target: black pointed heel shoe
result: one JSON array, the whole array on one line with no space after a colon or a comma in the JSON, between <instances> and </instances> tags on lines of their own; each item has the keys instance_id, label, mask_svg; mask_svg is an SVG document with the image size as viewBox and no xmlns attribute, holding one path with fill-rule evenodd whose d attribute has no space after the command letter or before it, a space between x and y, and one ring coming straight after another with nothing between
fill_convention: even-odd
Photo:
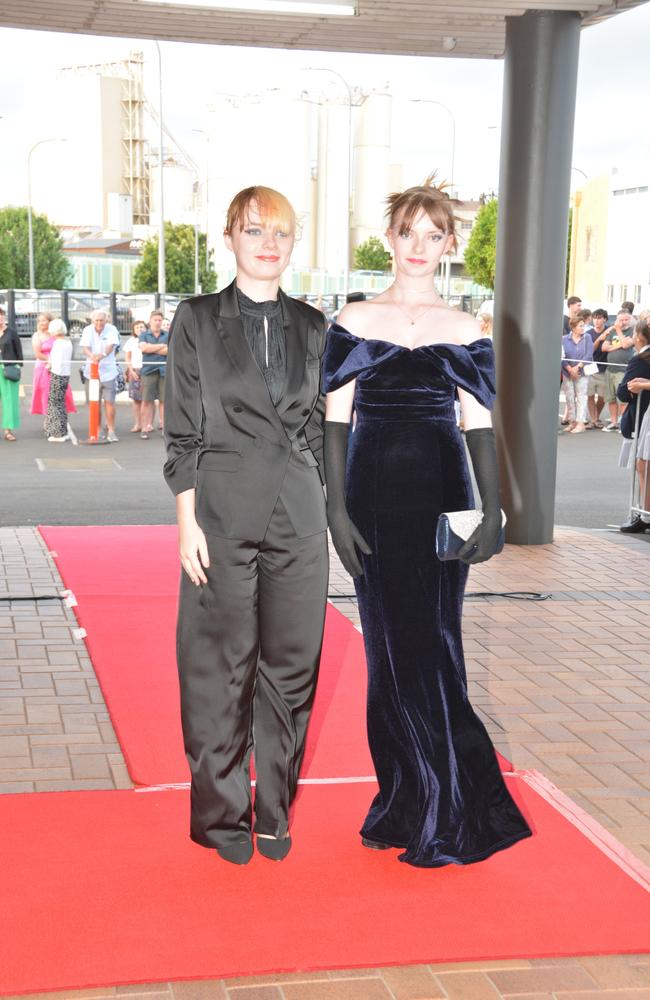
<instances>
[{"instance_id":1,"label":"black pointed heel shoe","mask_svg":"<svg viewBox=\"0 0 650 1000\"><path fill-rule=\"evenodd\" d=\"M390 849L392 845L372 841L362 836L361 841L362 845L367 848L381 851Z\"/></svg>"},{"instance_id":2,"label":"black pointed heel shoe","mask_svg":"<svg viewBox=\"0 0 650 1000\"><path fill-rule=\"evenodd\" d=\"M650 530L650 524L643 521L639 515L633 517L629 522L620 525L619 531L625 533L642 533L647 530Z\"/></svg>"},{"instance_id":3,"label":"black pointed heel shoe","mask_svg":"<svg viewBox=\"0 0 650 1000\"><path fill-rule=\"evenodd\" d=\"M285 859L291 849L292 845L291 835L280 839L257 836L256 841L257 849L260 854L270 860L277 861L281 861Z\"/></svg>"},{"instance_id":4,"label":"black pointed heel shoe","mask_svg":"<svg viewBox=\"0 0 650 1000\"><path fill-rule=\"evenodd\" d=\"M236 865L245 865L249 863L253 854L253 847L251 839L234 844L216 848L216 851L223 860Z\"/></svg>"}]
</instances>

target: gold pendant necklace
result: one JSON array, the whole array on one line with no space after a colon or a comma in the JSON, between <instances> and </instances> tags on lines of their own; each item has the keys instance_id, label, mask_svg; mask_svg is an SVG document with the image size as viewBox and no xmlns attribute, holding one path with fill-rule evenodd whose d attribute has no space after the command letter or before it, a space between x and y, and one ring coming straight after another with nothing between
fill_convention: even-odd
<instances>
[{"instance_id":1,"label":"gold pendant necklace","mask_svg":"<svg viewBox=\"0 0 650 1000\"><path fill-rule=\"evenodd\" d=\"M424 311L414 318L395 301L393 299L393 302L400 311L409 321L411 326L413 326L422 318L435 307L440 303L435 302L425 309Z\"/></svg>"}]
</instances>

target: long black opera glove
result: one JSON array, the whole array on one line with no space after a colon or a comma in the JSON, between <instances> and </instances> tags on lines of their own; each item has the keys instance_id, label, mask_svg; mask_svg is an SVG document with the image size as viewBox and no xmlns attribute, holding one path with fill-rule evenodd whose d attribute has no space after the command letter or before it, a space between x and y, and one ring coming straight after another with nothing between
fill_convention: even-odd
<instances>
[{"instance_id":1,"label":"long black opera glove","mask_svg":"<svg viewBox=\"0 0 650 1000\"><path fill-rule=\"evenodd\" d=\"M326 420L324 424L324 460L327 495L327 519L335 549L346 571L353 577L361 576L363 572L357 549L366 554L371 554L371 550L349 517L345 502L345 472L350 424Z\"/></svg>"},{"instance_id":2,"label":"long black opera glove","mask_svg":"<svg viewBox=\"0 0 650 1000\"><path fill-rule=\"evenodd\" d=\"M474 564L488 560L496 553L501 527L501 513L499 493L499 475L494 432L492 428L479 428L466 431L465 436L482 502L483 520L460 550L459 559L468 564Z\"/></svg>"}]
</instances>

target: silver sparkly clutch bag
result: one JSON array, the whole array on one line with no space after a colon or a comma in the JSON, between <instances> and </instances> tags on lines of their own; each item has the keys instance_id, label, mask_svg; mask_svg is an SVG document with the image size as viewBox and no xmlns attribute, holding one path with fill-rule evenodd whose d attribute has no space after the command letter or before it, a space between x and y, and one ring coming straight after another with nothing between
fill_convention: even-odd
<instances>
[{"instance_id":1,"label":"silver sparkly clutch bag","mask_svg":"<svg viewBox=\"0 0 650 1000\"><path fill-rule=\"evenodd\" d=\"M435 543L438 560L445 561L458 559L460 551L465 543L479 526L483 518L483 513L481 509L472 509L441 513L438 518ZM502 526L495 554L501 553L505 543L505 532L506 516L502 509Z\"/></svg>"}]
</instances>

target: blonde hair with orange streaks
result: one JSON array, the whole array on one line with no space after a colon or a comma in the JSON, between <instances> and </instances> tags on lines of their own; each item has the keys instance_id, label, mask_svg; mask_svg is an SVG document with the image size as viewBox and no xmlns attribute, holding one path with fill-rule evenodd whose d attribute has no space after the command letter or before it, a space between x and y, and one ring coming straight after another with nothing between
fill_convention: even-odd
<instances>
[{"instance_id":1,"label":"blonde hair with orange streaks","mask_svg":"<svg viewBox=\"0 0 650 1000\"><path fill-rule=\"evenodd\" d=\"M402 192L394 193L387 197L388 230L397 228L400 235L406 234L420 211L424 211L438 229L453 237L453 246L455 251L458 244L454 209L459 203L450 197L444 189L446 185L443 181L440 185L433 184L436 174L434 173L425 180L424 184L409 188Z\"/></svg>"},{"instance_id":2,"label":"blonde hair with orange streaks","mask_svg":"<svg viewBox=\"0 0 650 1000\"><path fill-rule=\"evenodd\" d=\"M238 224L242 231L248 222L249 210L253 202L262 222L270 221L277 224L288 232L295 233L297 227L295 211L286 197L274 189L260 185L255 185L246 188L237 193L228 207L224 235L230 235Z\"/></svg>"}]
</instances>

